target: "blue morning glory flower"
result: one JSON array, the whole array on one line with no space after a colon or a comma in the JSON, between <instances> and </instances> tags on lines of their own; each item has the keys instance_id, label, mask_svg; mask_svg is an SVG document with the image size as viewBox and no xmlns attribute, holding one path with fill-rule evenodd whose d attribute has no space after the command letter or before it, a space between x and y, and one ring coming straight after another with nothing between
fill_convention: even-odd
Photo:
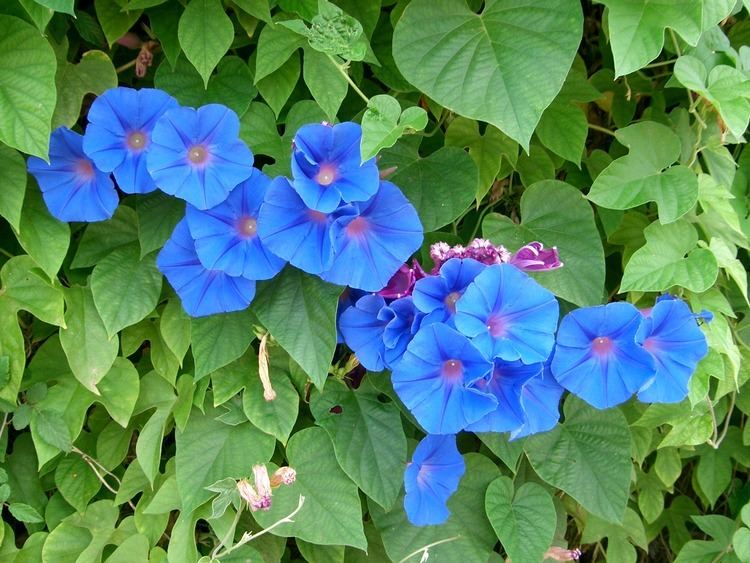
<instances>
[{"instance_id":1,"label":"blue morning glory flower","mask_svg":"<svg viewBox=\"0 0 750 563\"><path fill-rule=\"evenodd\" d=\"M477 421L497 407L497 401L494 396L474 388L471 384L489 374L492 365L464 335L441 323L433 323L419 329L407 348L402 359L393 370L392 381L394 389L402 401L429 434L450 434L458 432Z\"/></svg>"},{"instance_id":2,"label":"blue morning glory flower","mask_svg":"<svg viewBox=\"0 0 750 563\"><path fill-rule=\"evenodd\" d=\"M537 363L526 365L519 361L507 362L500 360L495 360L491 376L487 379L483 378L476 381L473 386L483 392L493 394L498 402L497 408L476 422L469 425L466 429L475 432L509 432L517 429L524 424L524 411L521 401L521 394L524 387L533 379L541 376L543 364Z\"/></svg>"},{"instance_id":3,"label":"blue morning glory flower","mask_svg":"<svg viewBox=\"0 0 750 563\"><path fill-rule=\"evenodd\" d=\"M337 335L337 343L342 344L346 342L340 329L340 320L341 316L349 307L353 307L359 299L367 293L358 290L349 288L345 288L339 297L338 301L336 321Z\"/></svg>"},{"instance_id":4,"label":"blue morning glory flower","mask_svg":"<svg viewBox=\"0 0 750 563\"><path fill-rule=\"evenodd\" d=\"M554 335L559 313L559 306L553 294L517 268L508 264L490 265L469 285L461 298L456 304L455 324L457 329L473 339L474 344L490 358L498 358L508 361L520 360L527 364L546 361L554 345Z\"/></svg>"},{"instance_id":5,"label":"blue morning glory flower","mask_svg":"<svg viewBox=\"0 0 750 563\"><path fill-rule=\"evenodd\" d=\"M61 126L52 132L50 139L49 163L37 157L29 157L27 164L28 170L35 178L41 190L45 202L51 214L61 221L72 221L93 222L109 219L113 214L119 202L118 194L109 175L97 169L91 159L86 156L82 148L82 136Z\"/></svg>"},{"instance_id":6,"label":"blue morning glory flower","mask_svg":"<svg viewBox=\"0 0 750 563\"><path fill-rule=\"evenodd\" d=\"M269 184L258 218L258 234L262 242L271 252L307 273L318 274L330 267L333 259L333 245L331 233L331 225L338 215L330 215L308 208L291 186L288 179L278 176ZM354 209L348 208L338 212L356 214Z\"/></svg>"},{"instance_id":7,"label":"blue morning glory flower","mask_svg":"<svg viewBox=\"0 0 750 563\"><path fill-rule=\"evenodd\" d=\"M403 264L421 245L423 238L423 229L415 209L397 187L387 182L382 182L376 195L367 201L349 206L354 212L338 216L331 226L331 236L333 243L333 259L330 265L320 276L327 281L368 291L378 291L384 287Z\"/></svg>"},{"instance_id":8,"label":"blue morning glory flower","mask_svg":"<svg viewBox=\"0 0 750 563\"><path fill-rule=\"evenodd\" d=\"M178 107L177 100L160 90L147 88L137 90L130 88L118 87L106 91L95 99L88 113L88 124L83 141L83 149L101 171L113 172L120 189L127 193L147 193L157 189L156 185L146 169L146 155L151 142L150 136L156 122L166 110Z\"/></svg>"},{"instance_id":9,"label":"blue morning glory flower","mask_svg":"<svg viewBox=\"0 0 750 563\"><path fill-rule=\"evenodd\" d=\"M177 225L171 237L157 256L157 265L179 296L186 312L194 318L218 313L242 310L248 307L255 294L255 282L240 276L235 277L217 270L208 270L201 264L195 251L194 242L190 234L187 222L184 218Z\"/></svg>"},{"instance_id":10,"label":"blue morning glory flower","mask_svg":"<svg viewBox=\"0 0 750 563\"><path fill-rule=\"evenodd\" d=\"M705 336L696 321L696 317L684 301L673 299L658 301L641 323L635 338L636 342L653 356L656 366L656 374L639 389L638 399L645 402L671 403L680 401L688 395L688 382L695 370L698 362L709 352Z\"/></svg>"},{"instance_id":11,"label":"blue morning glory flower","mask_svg":"<svg viewBox=\"0 0 750 563\"><path fill-rule=\"evenodd\" d=\"M424 315L415 308L411 297L403 297L393 301L381 309L378 314L378 318L386 323L382 335L385 348L385 365L392 370L401 359L408 345L419 328Z\"/></svg>"},{"instance_id":12,"label":"blue morning glory flower","mask_svg":"<svg viewBox=\"0 0 750 563\"><path fill-rule=\"evenodd\" d=\"M263 280L272 278L284 268L285 261L268 251L257 236L257 223L260 206L271 180L257 169L253 169L251 176L232 190L225 201L208 210L200 210L188 203L186 210L186 217L192 238L194 239L196 252L203 266L211 270L220 270L232 276L241 276L254 280Z\"/></svg>"},{"instance_id":13,"label":"blue morning glory flower","mask_svg":"<svg viewBox=\"0 0 750 563\"><path fill-rule=\"evenodd\" d=\"M426 314L425 323L440 322L448 322L449 326L453 326L453 317L456 311L456 303L462 295L467 287L487 266L471 258L463 259L455 258L449 260L442 265L438 275L426 276L415 283L412 295L416 307L421 311Z\"/></svg>"},{"instance_id":14,"label":"blue morning glory flower","mask_svg":"<svg viewBox=\"0 0 750 563\"><path fill-rule=\"evenodd\" d=\"M293 140L292 169L294 188L308 207L324 213L333 212L343 202L366 201L378 192L379 182L379 172L374 158L361 164L360 142L362 133L360 124L346 122L335 125L325 124L308 124L299 129Z\"/></svg>"},{"instance_id":15,"label":"blue morning glory flower","mask_svg":"<svg viewBox=\"0 0 750 563\"><path fill-rule=\"evenodd\" d=\"M450 496L457 490L459 482L465 471L465 463L457 448L455 435L427 435L417 446L404 474L404 484L405 488L404 507L408 519L414 526L436 525L444 523L450 516L446 503Z\"/></svg>"},{"instance_id":16,"label":"blue morning glory flower","mask_svg":"<svg viewBox=\"0 0 750 563\"><path fill-rule=\"evenodd\" d=\"M641 313L631 304L626 302L614 302L606 305L577 309L566 315L559 326L556 345L551 365L551 371L558 383L593 406L600 409L608 408L624 402L654 376L656 370L654 359L634 339L642 321Z\"/></svg>"},{"instance_id":17,"label":"blue morning glory flower","mask_svg":"<svg viewBox=\"0 0 750 563\"><path fill-rule=\"evenodd\" d=\"M250 150L238 137L240 125L237 115L227 107L219 104L209 104L198 108L178 107L165 112L156 123L151 135L152 144L147 155L147 168L158 187L165 192L185 200L199 209L206 210L224 201L232 189L252 174L253 155Z\"/></svg>"},{"instance_id":18,"label":"blue morning glory flower","mask_svg":"<svg viewBox=\"0 0 750 563\"><path fill-rule=\"evenodd\" d=\"M385 367L384 359L385 347L383 340L383 333L386 323L378 317L378 314L385 305L384 299L377 295L368 294L360 298L355 305L344 310L339 321L339 328L347 345L354 351L362 366L371 371L382 371Z\"/></svg>"},{"instance_id":19,"label":"blue morning glory flower","mask_svg":"<svg viewBox=\"0 0 750 563\"><path fill-rule=\"evenodd\" d=\"M511 440L550 430L558 423L560 417L559 408L559 403L564 390L553 377L549 369L549 364L545 364L540 376L532 378L524 385L521 391L521 403L524 413L524 424L511 432Z\"/></svg>"}]
</instances>

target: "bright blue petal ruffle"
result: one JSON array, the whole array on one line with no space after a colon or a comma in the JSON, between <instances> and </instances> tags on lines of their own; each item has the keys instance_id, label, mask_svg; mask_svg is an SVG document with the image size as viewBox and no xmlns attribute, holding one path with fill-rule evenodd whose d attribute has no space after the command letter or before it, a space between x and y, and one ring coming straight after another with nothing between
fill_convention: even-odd
<instances>
[{"instance_id":1,"label":"bright blue petal ruffle","mask_svg":"<svg viewBox=\"0 0 750 563\"><path fill-rule=\"evenodd\" d=\"M511 432L511 440L550 430L558 423L560 417L559 405L564 389L556 382L549 369L549 365L545 365L540 376L530 379L523 387L521 391L521 404L524 414L524 422L522 426Z\"/></svg>"},{"instance_id":2,"label":"bright blue petal ruffle","mask_svg":"<svg viewBox=\"0 0 750 563\"><path fill-rule=\"evenodd\" d=\"M387 322L378 318L378 314L385 305L385 300L381 296L367 294L360 298L354 306L350 306L342 312L339 322L339 329L347 345L354 351L362 366L371 371L382 371L385 367L384 361L385 347L383 341L383 332Z\"/></svg>"},{"instance_id":3,"label":"bright blue petal ruffle","mask_svg":"<svg viewBox=\"0 0 750 563\"><path fill-rule=\"evenodd\" d=\"M446 322L453 327L453 319L456 309L456 303L467 287L487 266L471 258L463 259L455 258L443 263L437 276L426 276L415 283L412 295L416 306L419 310L428 315L424 323L439 322Z\"/></svg>"}]
</instances>

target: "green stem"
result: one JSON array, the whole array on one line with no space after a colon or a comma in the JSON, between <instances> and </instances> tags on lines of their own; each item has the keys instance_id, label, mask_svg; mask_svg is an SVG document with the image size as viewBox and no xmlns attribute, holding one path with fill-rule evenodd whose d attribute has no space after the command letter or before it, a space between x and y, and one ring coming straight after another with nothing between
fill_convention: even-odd
<instances>
[{"instance_id":1,"label":"green stem","mask_svg":"<svg viewBox=\"0 0 750 563\"><path fill-rule=\"evenodd\" d=\"M211 559L217 559L223 555L228 554L232 549L232 539L234 536L235 531L244 508L244 504L241 503L239 508L236 512L234 519L226 535L214 549L211 554ZM224 546L226 546L225 552L220 555L219 553Z\"/></svg>"},{"instance_id":2,"label":"green stem","mask_svg":"<svg viewBox=\"0 0 750 563\"><path fill-rule=\"evenodd\" d=\"M342 75L348 83L359 96L364 100L366 104L369 104L369 99L356 84L349 75L347 71L348 63L342 64L338 63L332 55L328 54L327 56L331 62L337 69Z\"/></svg>"},{"instance_id":3,"label":"green stem","mask_svg":"<svg viewBox=\"0 0 750 563\"><path fill-rule=\"evenodd\" d=\"M588 122L588 127L593 130L601 132L614 137L615 136L615 132L610 129L595 124L589 123Z\"/></svg>"}]
</instances>

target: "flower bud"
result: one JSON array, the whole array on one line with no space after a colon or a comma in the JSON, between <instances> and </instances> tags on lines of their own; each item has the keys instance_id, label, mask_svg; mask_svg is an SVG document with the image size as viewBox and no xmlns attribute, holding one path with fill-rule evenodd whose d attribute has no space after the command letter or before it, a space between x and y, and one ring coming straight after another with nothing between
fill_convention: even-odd
<instances>
[{"instance_id":1,"label":"flower bud","mask_svg":"<svg viewBox=\"0 0 750 563\"><path fill-rule=\"evenodd\" d=\"M296 479L296 472L293 468L286 466L279 468L273 475L270 480L270 484L272 488L276 488L283 484L284 485L290 485L294 483Z\"/></svg>"}]
</instances>

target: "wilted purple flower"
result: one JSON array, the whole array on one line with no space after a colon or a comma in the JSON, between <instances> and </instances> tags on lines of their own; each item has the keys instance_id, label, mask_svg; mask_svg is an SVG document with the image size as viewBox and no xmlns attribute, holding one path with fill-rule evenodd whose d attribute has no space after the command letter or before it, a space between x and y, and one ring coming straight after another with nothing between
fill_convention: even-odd
<instances>
[{"instance_id":1,"label":"wilted purple flower","mask_svg":"<svg viewBox=\"0 0 750 563\"><path fill-rule=\"evenodd\" d=\"M412 262L411 267L406 264L402 265L396 273L392 277L386 286L377 294L388 299L396 299L411 295L415 282L427 275L415 258Z\"/></svg>"},{"instance_id":2,"label":"wilted purple flower","mask_svg":"<svg viewBox=\"0 0 750 563\"><path fill-rule=\"evenodd\" d=\"M455 435L427 435L418 445L404 474L404 482L406 494L404 498L404 508L410 522L416 526L436 525L444 523L451 515L446 505L448 499L457 489L459 482L465 471L465 463L457 448Z\"/></svg>"},{"instance_id":3,"label":"wilted purple flower","mask_svg":"<svg viewBox=\"0 0 750 563\"><path fill-rule=\"evenodd\" d=\"M283 466L278 468L270 478L270 485L272 488L276 488L282 485L292 485L296 480L296 471L291 467L287 466Z\"/></svg>"},{"instance_id":4,"label":"wilted purple flower","mask_svg":"<svg viewBox=\"0 0 750 563\"><path fill-rule=\"evenodd\" d=\"M565 265L560 260L557 248L553 247L545 249L543 244L535 241L528 244L519 249L510 259L510 263L520 269L527 271L539 271L556 269Z\"/></svg>"}]
</instances>

